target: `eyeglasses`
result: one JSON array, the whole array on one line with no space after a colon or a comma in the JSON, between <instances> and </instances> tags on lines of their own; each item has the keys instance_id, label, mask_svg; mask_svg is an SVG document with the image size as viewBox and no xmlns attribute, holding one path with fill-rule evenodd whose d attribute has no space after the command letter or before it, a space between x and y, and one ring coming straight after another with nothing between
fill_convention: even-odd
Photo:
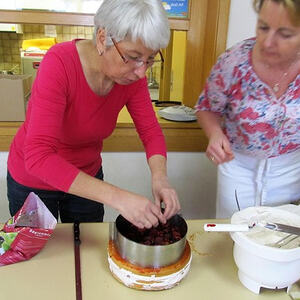
<instances>
[{"instance_id":1,"label":"eyeglasses","mask_svg":"<svg viewBox=\"0 0 300 300\"><path fill-rule=\"evenodd\" d=\"M163 63L164 61L163 55L162 54L160 50L159 51L160 59L158 60L152 59L145 61L142 60L138 58L123 54L122 53L117 45L117 43L114 38L111 37L111 39L114 45L120 56L125 64L129 64L133 66L135 68L139 68L144 65L148 68L149 67L151 67L154 63L159 62Z\"/></svg>"}]
</instances>

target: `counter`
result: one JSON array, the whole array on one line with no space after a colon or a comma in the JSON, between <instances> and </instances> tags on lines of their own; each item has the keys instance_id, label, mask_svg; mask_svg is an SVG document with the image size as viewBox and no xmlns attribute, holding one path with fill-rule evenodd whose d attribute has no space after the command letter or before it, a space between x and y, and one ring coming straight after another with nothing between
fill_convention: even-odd
<instances>
[{"instance_id":1,"label":"counter","mask_svg":"<svg viewBox=\"0 0 300 300\"><path fill-rule=\"evenodd\" d=\"M191 152L202 152L206 150L207 144L207 140L203 131L196 122L174 122L163 119L157 115L158 120L164 133L167 145L168 151ZM104 141L103 152L136 152L145 151L138 136L132 120L126 108L124 106L119 115L117 125L112 135ZM21 126L22 122L0 122L0 151L8 151L11 142L19 127ZM156 111L161 108L154 107Z\"/></svg>"},{"instance_id":2,"label":"counter","mask_svg":"<svg viewBox=\"0 0 300 300\"><path fill-rule=\"evenodd\" d=\"M191 245L193 258L190 271L180 284L172 289L164 291L140 291L131 289L124 286L112 277L108 267L107 256L108 233L109 223L98 224L92 223L81 224L81 271L83 300L119 300L128 299L133 300L154 299L154 297L161 297L166 300L200 299L207 300L252 300L256 299L263 300L291 300L284 290L269 290L263 289L260 295L256 295L244 287L239 281L237 274L237 269L232 258L232 249L233 243L228 233L203 232L203 224L209 220L192 220L188 222L188 239ZM6 266L0 268L1 287L0 292L0 299L61 300L75 300L75 294L73 238L72 224L58 224L51 238L43 250L29 261Z\"/></svg>"}]
</instances>

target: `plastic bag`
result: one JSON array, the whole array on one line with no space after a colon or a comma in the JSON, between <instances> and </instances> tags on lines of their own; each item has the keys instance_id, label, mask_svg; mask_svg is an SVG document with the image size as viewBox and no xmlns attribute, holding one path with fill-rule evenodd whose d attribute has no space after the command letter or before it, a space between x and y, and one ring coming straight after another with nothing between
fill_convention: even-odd
<instances>
[{"instance_id":1,"label":"plastic bag","mask_svg":"<svg viewBox=\"0 0 300 300\"><path fill-rule=\"evenodd\" d=\"M36 194L30 193L25 201L23 206L16 214L6 222L3 228L0 232L0 266L6 265L27 260L37 254L43 248L50 237L57 223L57 221L45 205Z\"/></svg>"}]
</instances>

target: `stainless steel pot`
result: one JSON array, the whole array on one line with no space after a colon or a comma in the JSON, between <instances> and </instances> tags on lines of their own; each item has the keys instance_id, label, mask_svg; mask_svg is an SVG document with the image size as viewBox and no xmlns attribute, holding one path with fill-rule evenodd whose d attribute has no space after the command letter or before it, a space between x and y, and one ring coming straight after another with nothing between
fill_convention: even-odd
<instances>
[{"instance_id":1,"label":"stainless steel pot","mask_svg":"<svg viewBox=\"0 0 300 300\"><path fill-rule=\"evenodd\" d=\"M179 227L182 238L177 242L167 245L146 245L133 241L126 237L126 230L132 230L132 224L120 215L117 218L115 223L111 223L110 228L110 238L113 239L120 255L124 259L135 265L143 267L154 267L156 268L170 265L178 261L182 255L184 251L186 243L187 225L184 219L178 215L173 216L169 221L170 223Z\"/></svg>"}]
</instances>

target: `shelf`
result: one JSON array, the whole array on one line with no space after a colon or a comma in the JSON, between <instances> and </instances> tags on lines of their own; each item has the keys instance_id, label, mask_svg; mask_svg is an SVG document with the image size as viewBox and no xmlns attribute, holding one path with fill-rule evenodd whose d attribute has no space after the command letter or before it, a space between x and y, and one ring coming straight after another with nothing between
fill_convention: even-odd
<instances>
[{"instance_id":1,"label":"shelf","mask_svg":"<svg viewBox=\"0 0 300 300\"><path fill-rule=\"evenodd\" d=\"M36 24L74 25L83 26L93 26L94 24L93 20L94 16L93 14L79 13L55 12L40 10L0 10L0 23L6 23L21 24L25 23ZM170 18L169 20L171 29L187 31L189 28L189 20L185 19L176 19Z\"/></svg>"}]
</instances>

